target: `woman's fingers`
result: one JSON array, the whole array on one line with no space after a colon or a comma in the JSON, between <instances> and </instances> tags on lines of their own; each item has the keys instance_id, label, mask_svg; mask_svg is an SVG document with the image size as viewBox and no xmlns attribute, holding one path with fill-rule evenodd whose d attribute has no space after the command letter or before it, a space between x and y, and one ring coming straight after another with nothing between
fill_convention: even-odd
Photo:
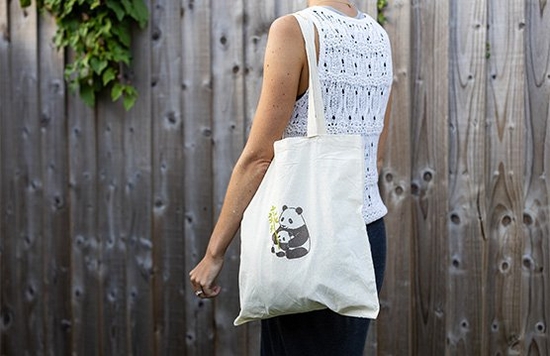
<instances>
[{"instance_id":1,"label":"woman's fingers","mask_svg":"<svg viewBox=\"0 0 550 356\"><path fill-rule=\"evenodd\" d=\"M195 289L195 295L200 298L213 298L220 294L221 288L220 286L215 286L211 288L204 287L200 287Z\"/></svg>"},{"instance_id":2,"label":"woman's fingers","mask_svg":"<svg viewBox=\"0 0 550 356\"><path fill-rule=\"evenodd\" d=\"M205 257L189 274L191 283L193 287L193 290L196 296L202 298L212 298L217 296L221 292L221 287L213 283L219 273L223 262L214 263Z\"/></svg>"},{"instance_id":3,"label":"woman's fingers","mask_svg":"<svg viewBox=\"0 0 550 356\"><path fill-rule=\"evenodd\" d=\"M221 288L220 286L215 286L211 288L205 287L202 288L202 293L199 293L198 297L203 298L213 298L219 295Z\"/></svg>"}]
</instances>

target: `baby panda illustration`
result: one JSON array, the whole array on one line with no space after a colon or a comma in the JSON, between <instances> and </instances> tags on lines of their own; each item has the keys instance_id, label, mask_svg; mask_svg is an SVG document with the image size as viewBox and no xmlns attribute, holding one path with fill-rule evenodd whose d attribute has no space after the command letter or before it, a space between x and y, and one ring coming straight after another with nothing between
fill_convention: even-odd
<instances>
[{"instance_id":1,"label":"baby panda illustration","mask_svg":"<svg viewBox=\"0 0 550 356\"><path fill-rule=\"evenodd\" d=\"M285 257L288 259L296 259L304 256L309 252L311 243L309 233L304 219L302 215L303 211L301 207L292 208L284 205L279 220L279 226L272 236L273 245L272 246L271 251L279 257Z\"/></svg>"}]
</instances>

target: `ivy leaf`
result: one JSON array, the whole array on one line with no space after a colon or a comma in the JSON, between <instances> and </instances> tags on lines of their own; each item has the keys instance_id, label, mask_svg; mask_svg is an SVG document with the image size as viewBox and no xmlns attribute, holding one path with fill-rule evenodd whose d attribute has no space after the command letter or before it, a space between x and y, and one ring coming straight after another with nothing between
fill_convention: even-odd
<instances>
[{"instance_id":1,"label":"ivy leaf","mask_svg":"<svg viewBox=\"0 0 550 356\"><path fill-rule=\"evenodd\" d=\"M95 103L95 93L93 87L89 85L81 83L80 88L80 95L82 99L88 106L93 107Z\"/></svg>"},{"instance_id":2,"label":"ivy leaf","mask_svg":"<svg viewBox=\"0 0 550 356\"><path fill-rule=\"evenodd\" d=\"M116 74L114 69L112 68L107 68L107 69L103 74L102 78L103 84L103 86L107 86L110 82L116 78Z\"/></svg>"},{"instance_id":3,"label":"ivy leaf","mask_svg":"<svg viewBox=\"0 0 550 356\"><path fill-rule=\"evenodd\" d=\"M90 61L90 66L91 64L92 68L96 74L100 75L103 71L108 65L108 62L104 60L101 60L97 57L92 57Z\"/></svg>"},{"instance_id":4,"label":"ivy leaf","mask_svg":"<svg viewBox=\"0 0 550 356\"><path fill-rule=\"evenodd\" d=\"M98 95L106 90L110 90L113 102L123 98L123 104L127 111L134 105L138 97L137 89L130 84L118 81L120 66L130 66L132 58L130 49L131 45L132 27L136 24L142 28L146 26L149 16L149 11L144 0L36 0L36 9L49 11L56 20L57 28L54 42L59 49L71 49L71 63L67 64L64 75L70 89L79 92L82 99L85 103L91 106L95 105ZM28 6L32 4L33 0L19 0L22 6Z\"/></svg>"},{"instance_id":5,"label":"ivy leaf","mask_svg":"<svg viewBox=\"0 0 550 356\"><path fill-rule=\"evenodd\" d=\"M142 0L122 0L122 4L123 4L126 11L132 18L138 22L140 28L144 28L147 22L147 19L149 15L148 9Z\"/></svg>"},{"instance_id":6,"label":"ivy leaf","mask_svg":"<svg viewBox=\"0 0 550 356\"><path fill-rule=\"evenodd\" d=\"M133 13L132 4L130 1L131 0L121 0L121 2L124 7L126 13L133 17L132 11Z\"/></svg>"},{"instance_id":7,"label":"ivy leaf","mask_svg":"<svg viewBox=\"0 0 550 356\"><path fill-rule=\"evenodd\" d=\"M94 0L94 2L90 5L90 9L94 9L101 5L101 4L100 0Z\"/></svg>"},{"instance_id":8,"label":"ivy leaf","mask_svg":"<svg viewBox=\"0 0 550 356\"><path fill-rule=\"evenodd\" d=\"M149 12L147 7L144 3L143 0L133 0L134 15L134 19L139 22L139 27L142 29L146 26L148 17L149 17Z\"/></svg>"},{"instance_id":9,"label":"ivy leaf","mask_svg":"<svg viewBox=\"0 0 550 356\"><path fill-rule=\"evenodd\" d=\"M99 29L96 35L95 34L96 39L101 37L102 35L107 37L110 36L110 32L117 28L117 27L112 28L112 21L108 18L104 20L101 26L98 26Z\"/></svg>"},{"instance_id":10,"label":"ivy leaf","mask_svg":"<svg viewBox=\"0 0 550 356\"><path fill-rule=\"evenodd\" d=\"M123 104L126 110L127 111L131 109L134 105L137 99L138 95L138 94L135 88L129 85L125 85L124 88L124 97Z\"/></svg>"},{"instance_id":11,"label":"ivy leaf","mask_svg":"<svg viewBox=\"0 0 550 356\"><path fill-rule=\"evenodd\" d=\"M111 97L113 101L115 101L119 99L122 95L124 90L124 86L118 82L114 84L112 89L111 92Z\"/></svg>"},{"instance_id":12,"label":"ivy leaf","mask_svg":"<svg viewBox=\"0 0 550 356\"><path fill-rule=\"evenodd\" d=\"M76 0L66 0L68 1L60 2L60 4L59 4L61 12L59 15L60 18L63 18L67 16L73 12L73 8L75 5Z\"/></svg>"},{"instance_id":13,"label":"ivy leaf","mask_svg":"<svg viewBox=\"0 0 550 356\"><path fill-rule=\"evenodd\" d=\"M135 96L125 95L123 101L123 105L126 111L128 111L134 106L136 101L137 101L137 96Z\"/></svg>"},{"instance_id":14,"label":"ivy leaf","mask_svg":"<svg viewBox=\"0 0 550 356\"><path fill-rule=\"evenodd\" d=\"M377 0L377 8L378 12L377 21L379 24L383 26L387 21L387 19L385 15L384 16L384 11L388 5L388 0Z\"/></svg>"},{"instance_id":15,"label":"ivy leaf","mask_svg":"<svg viewBox=\"0 0 550 356\"><path fill-rule=\"evenodd\" d=\"M129 48L131 43L131 38L129 29L125 26L124 27L120 26L122 27L114 27L113 26L112 31L118 38L123 45Z\"/></svg>"},{"instance_id":16,"label":"ivy leaf","mask_svg":"<svg viewBox=\"0 0 550 356\"><path fill-rule=\"evenodd\" d=\"M58 49L67 45L68 43L68 41L66 39L65 34L61 31L57 31L55 35L53 40L56 47Z\"/></svg>"},{"instance_id":17,"label":"ivy leaf","mask_svg":"<svg viewBox=\"0 0 550 356\"><path fill-rule=\"evenodd\" d=\"M129 66L130 64L131 56L129 52L120 46L119 45L112 48L112 60L116 62L121 62Z\"/></svg>"},{"instance_id":18,"label":"ivy leaf","mask_svg":"<svg viewBox=\"0 0 550 356\"><path fill-rule=\"evenodd\" d=\"M71 92L76 93L79 88L78 83L78 82L71 80L69 82L69 88Z\"/></svg>"},{"instance_id":19,"label":"ivy leaf","mask_svg":"<svg viewBox=\"0 0 550 356\"><path fill-rule=\"evenodd\" d=\"M125 11L123 7L121 6L119 1L115 0L107 0L105 4L112 10L114 11L118 20L118 21L122 21L125 15Z\"/></svg>"}]
</instances>

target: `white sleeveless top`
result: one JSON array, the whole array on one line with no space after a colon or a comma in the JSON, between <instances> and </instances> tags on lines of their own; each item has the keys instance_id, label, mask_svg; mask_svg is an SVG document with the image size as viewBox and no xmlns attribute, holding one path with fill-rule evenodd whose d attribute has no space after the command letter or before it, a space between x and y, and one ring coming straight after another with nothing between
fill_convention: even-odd
<instances>
[{"instance_id":1,"label":"white sleeveless top","mask_svg":"<svg viewBox=\"0 0 550 356\"><path fill-rule=\"evenodd\" d=\"M320 43L318 65L328 134L362 134L365 146L365 182L363 216L366 223L370 223L382 217L388 212L381 198L378 187L377 155L378 141L383 128L384 118L392 81L392 64L390 43L386 32L377 22L366 14L357 18L352 18L320 6L306 8L311 14L319 34ZM293 113L283 137L306 136L307 127L308 92L296 101Z\"/></svg>"}]
</instances>

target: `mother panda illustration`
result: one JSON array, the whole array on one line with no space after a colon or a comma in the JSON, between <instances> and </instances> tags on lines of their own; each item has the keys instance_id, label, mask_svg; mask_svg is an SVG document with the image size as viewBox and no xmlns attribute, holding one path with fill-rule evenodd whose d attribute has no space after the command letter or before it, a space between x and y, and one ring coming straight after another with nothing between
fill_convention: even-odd
<instances>
[{"instance_id":1,"label":"mother panda illustration","mask_svg":"<svg viewBox=\"0 0 550 356\"><path fill-rule=\"evenodd\" d=\"M304 256L310 251L311 243L309 233L304 219L302 215L303 211L301 207L297 207L295 208L284 205L279 220L279 226L272 235L272 240L273 244L271 250L272 253L279 257L285 257L288 259L296 259Z\"/></svg>"}]
</instances>

